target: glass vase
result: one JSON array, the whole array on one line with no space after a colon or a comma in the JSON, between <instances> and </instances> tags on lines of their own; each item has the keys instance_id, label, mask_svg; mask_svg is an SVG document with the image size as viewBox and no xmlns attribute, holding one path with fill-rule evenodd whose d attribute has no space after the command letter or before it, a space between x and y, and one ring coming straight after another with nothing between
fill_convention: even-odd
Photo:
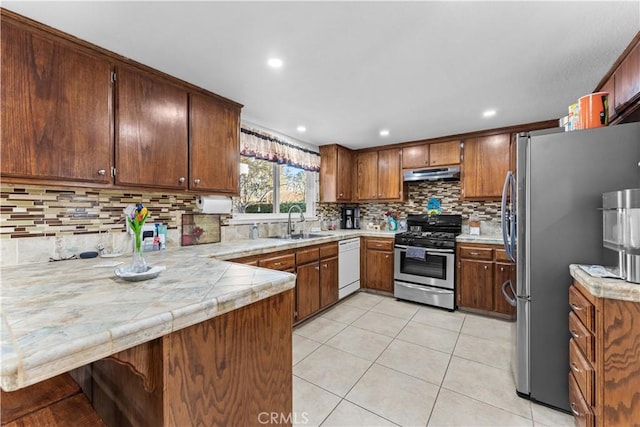
<instances>
[{"instance_id":1,"label":"glass vase","mask_svg":"<svg viewBox=\"0 0 640 427\"><path fill-rule=\"evenodd\" d=\"M134 233L134 243L132 263L131 262L130 271L133 273L145 273L148 269L146 262L142 254L141 235L141 231Z\"/></svg>"}]
</instances>

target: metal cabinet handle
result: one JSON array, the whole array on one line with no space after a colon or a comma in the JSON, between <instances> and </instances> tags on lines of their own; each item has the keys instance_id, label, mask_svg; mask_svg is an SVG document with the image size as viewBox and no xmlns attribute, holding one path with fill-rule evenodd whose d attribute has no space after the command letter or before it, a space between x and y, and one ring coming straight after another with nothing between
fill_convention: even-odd
<instances>
[{"instance_id":1,"label":"metal cabinet handle","mask_svg":"<svg viewBox=\"0 0 640 427\"><path fill-rule=\"evenodd\" d=\"M283 265L282 264L282 262L276 262L272 265L277 266Z\"/></svg>"},{"instance_id":2,"label":"metal cabinet handle","mask_svg":"<svg viewBox=\"0 0 640 427\"><path fill-rule=\"evenodd\" d=\"M180 177L178 180L178 182L182 184L183 183L185 182L185 177Z\"/></svg>"},{"instance_id":3,"label":"metal cabinet handle","mask_svg":"<svg viewBox=\"0 0 640 427\"><path fill-rule=\"evenodd\" d=\"M580 373L581 371L577 366L575 363L576 362L571 362L570 365L572 370L576 372L576 373Z\"/></svg>"},{"instance_id":4,"label":"metal cabinet handle","mask_svg":"<svg viewBox=\"0 0 640 427\"><path fill-rule=\"evenodd\" d=\"M106 171L105 169L101 169L97 171L98 175L104 176L106 175Z\"/></svg>"},{"instance_id":5,"label":"metal cabinet handle","mask_svg":"<svg viewBox=\"0 0 640 427\"><path fill-rule=\"evenodd\" d=\"M485 264L484 269L487 270L488 268L487 264L486 266Z\"/></svg>"},{"instance_id":6,"label":"metal cabinet handle","mask_svg":"<svg viewBox=\"0 0 640 427\"><path fill-rule=\"evenodd\" d=\"M389 255L385 255L385 258L388 259L389 257Z\"/></svg>"},{"instance_id":7,"label":"metal cabinet handle","mask_svg":"<svg viewBox=\"0 0 640 427\"><path fill-rule=\"evenodd\" d=\"M199 179L195 179L194 182L195 186L196 185L200 184L201 180Z\"/></svg>"},{"instance_id":8,"label":"metal cabinet handle","mask_svg":"<svg viewBox=\"0 0 640 427\"><path fill-rule=\"evenodd\" d=\"M325 268L328 268L328 266L329 265L325 264L324 263L323 268L327 269Z\"/></svg>"},{"instance_id":9,"label":"metal cabinet handle","mask_svg":"<svg viewBox=\"0 0 640 427\"><path fill-rule=\"evenodd\" d=\"M580 417L583 415L575 409L576 404L575 402L571 402L570 407L571 405L571 410L575 417Z\"/></svg>"},{"instance_id":10,"label":"metal cabinet handle","mask_svg":"<svg viewBox=\"0 0 640 427\"><path fill-rule=\"evenodd\" d=\"M340 192L339 197L343 197L343 193L341 193Z\"/></svg>"},{"instance_id":11,"label":"metal cabinet handle","mask_svg":"<svg viewBox=\"0 0 640 427\"><path fill-rule=\"evenodd\" d=\"M480 254L477 252L469 252L471 253L469 254L475 256Z\"/></svg>"},{"instance_id":12,"label":"metal cabinet handle","mask_svg":"<svg viewBox=\"0 0 640 427\"><path fill-rule=\"evenodd\" d=\"M315 269L318 270L320 269L319 266L316 266Z\"/></svg>"},{"instance_id":13,"label":"metal cabinet handle","mask_svg":"<svg viewBox=\"0 0 640 427\"><path fill-rule=\"evenodd\" d=\"M570 330L570 334L574 337L572 338L579 339L580 337L580 335L574 330Z\"/></svg>"},{"instance_id":14,"label":"metal cabinet handle","mask_svg":"<svg viewBox=\"0 0 640 427\"><path fill-rule=\"evenodd\" d=\"M582 307L578 306L574 303L570 303L571 308L576 311L582 311L583 309Z\"/></svg>"}]
</instances>

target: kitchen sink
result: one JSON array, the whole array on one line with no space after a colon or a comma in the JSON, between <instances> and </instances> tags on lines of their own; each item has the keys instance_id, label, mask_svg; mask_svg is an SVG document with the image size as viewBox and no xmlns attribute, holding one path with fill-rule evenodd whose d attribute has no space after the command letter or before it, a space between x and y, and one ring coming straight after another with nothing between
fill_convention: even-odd
<instances>
[{"instance_id":1,"label":"kitchen sink","mask_svg":"<svg viewBox=\"0 0 640 427\"><path fill-rule=\"evenodd\" d=\"M268 237L272 239L291 240L300 240L317 238L326 237L325 235L321 234L315 234L309 233L311 234L293 234L272 236Z\"/></svg>"}]
</instances>

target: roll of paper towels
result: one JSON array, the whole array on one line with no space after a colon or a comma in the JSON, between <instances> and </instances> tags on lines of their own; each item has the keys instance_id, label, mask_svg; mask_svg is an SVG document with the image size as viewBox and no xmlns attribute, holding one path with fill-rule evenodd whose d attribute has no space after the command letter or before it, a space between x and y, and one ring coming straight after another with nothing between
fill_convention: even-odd
<instances>
[{"instance_id":1,"label":"roll of paper towels","mask_svg":"<svg viewBox=\"0 0 640 427\"><path fill-rule=\"evenodd\" d=\"M232 202L231 198L224 196L220 196L213 195L209 196L196 196L196 206L202 213L211 214L230 214L232 206Z\"/></svg>"}]
</instances>

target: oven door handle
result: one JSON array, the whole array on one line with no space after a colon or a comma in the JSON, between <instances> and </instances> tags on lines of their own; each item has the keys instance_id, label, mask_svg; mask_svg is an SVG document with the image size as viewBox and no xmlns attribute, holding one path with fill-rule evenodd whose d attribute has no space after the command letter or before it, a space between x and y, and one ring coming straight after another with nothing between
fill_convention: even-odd
<instances>
[{"instance_id":1,"label":"oven door handle","mask_svg":"<svg viewBox=\"0 0 640 427\"><path fill-rule=\"evenodd\" d=\"M454 250L450 249L439 249L429 248L425 248L427 254L430 253L454 253ZM404 245L397 245L396 243L395 248L403 249L405 250L410 246Z\"/></svg>"},{"instance_id":2,"label":"oven door handle","mask_svg":"<svg viewBox=\"0 0 640 427\"><path fill-rule=\"evenodd\" d=\"M430 286L424 285L426 286L415 285L405 282L398 282L400 283L405 287L418 290L423 290L428 289L429 291L430 292L444 294L449 294L453 293L453 290L441 290Z\"/></svg>"}]
</instances>

